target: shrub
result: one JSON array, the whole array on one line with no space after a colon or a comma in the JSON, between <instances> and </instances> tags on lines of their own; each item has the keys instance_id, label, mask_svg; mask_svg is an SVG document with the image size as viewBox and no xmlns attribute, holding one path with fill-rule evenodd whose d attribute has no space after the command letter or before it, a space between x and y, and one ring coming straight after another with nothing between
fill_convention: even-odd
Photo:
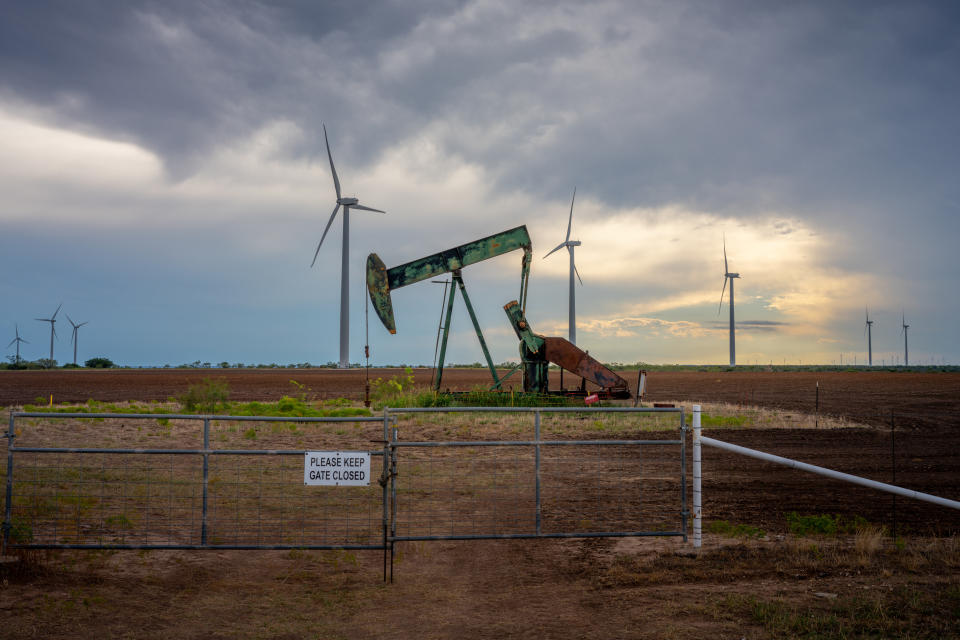
<instances>
[{"instance_id":1,"label":"shrub","mask_svg":"<svg viewBox=\"0 0 960 640\"><path fill-rule=\"evenodd\" d=\"M751 525L741 524L733 524L725 520L717 520L709 523L706 529L710 532L730 537L757 538L762 538L766 535L765 531Z\"/></svg>"},{"instance_id":2,"label":"shrub","mask_svg":"<svg viewBox=\"0 0 960 640\"><path fill-rule=\"evenodd\" d=\"M207 413L215 413L219 407L226 408L229 397L229 384L224 380L214 380L210 378L204 378L200 383L189 386L187 392L177 398L185 412L201 411Z\"/></svg>"},{"instance_id":3,"label":"shrub","mask_svg":"<svg viewBox=\"0 0 960 640\"><path fill-rule=\"evenodd\" d=\"M867 527L871 524L861 516L845 517L839 514L800 515L796 512L787 513L787 524L791 533L798 536L819 535L833 536L839 533L846 534L852 534Z\"/></svg>"},{"instance_id":4,"label":"shrub","mask_svg":"<svg viewBox=\"0 0 960 640\"><path fill-rule=\"evenodd\" d=\"M89 368L113 368L115 365L111 360L105 357L94 357L84 362L85 366Z\"/></svg>"}]
</instances>

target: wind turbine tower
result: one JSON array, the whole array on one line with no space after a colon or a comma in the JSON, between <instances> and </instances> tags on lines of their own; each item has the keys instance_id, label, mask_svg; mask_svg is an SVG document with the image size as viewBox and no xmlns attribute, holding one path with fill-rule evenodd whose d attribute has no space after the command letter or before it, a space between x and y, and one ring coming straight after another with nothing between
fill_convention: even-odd
<instances>
[{"instance_id":1,"label":"wind turbine tower","mask_svg":"<svg viewBox=\"0 0 960 640\"><path fill-rule=\"evenodd\" d=\"M20 343L25 343L29 344L29 342L21 338L18 331L18 327L15 323L15 333L16 337L8 344L8 348L16 343L16 363L20 363Z\"/></svg>"},{"instance_id":2,"label":"wind turbine tower","mask_svg":"<svg viewBox=\"0 0 960 640\"><path fill-rule=\"evenodd\" d=\"M340 351L339 368L349 368L349 214L351 209L355 209L374 212L385 213L384 211L361 205L356 197L343 197L341 193L341 187L333 162L326 130L324 125L325 142L336 194L336 205L329 219L315 253L311 266L314 266L322 244L340 208L343 207L343 225L342 248L340 322Z\"/></svg>"},{"instance_id":3,"label":"wind turbine tower","mask_svg":"<svg viewBox=\"0 0 960 640\"><path fill-rule=\"evenodd\" d=\"M904 366L909 366L908 351L908 332L909 326L905 322L905 313L902 316L902 333L904 337Z\"/></svg>"},{"instance_id":4,"label":"wind turbine tower","mask_svg":"<svg viewBox=\"0 0 960 640\"><path fill-rule=\"evenodd\" d=\"M77 363L77 353L78 331L79 328L89 323L86 321L78 324L73 322L67 313L68 320L72 326L72 334L71 341L73 344L74 349L73 358L73 364L76 365Z\"/></svg>"},{"instance_id":5,"label":"wind turbine tower","mask_svg":"<svg viewBox=\"0 0 960 640\"><path fill-rule=\"evenodd\" d=\"M725 248L725 236L724 239L724 261L725 269L723 290L722 288L720 304L718 308L718 316L722 307L723 296L728 280L730 287L729 310L730 311L729 326L729 338L730 366L736 366L735 345L735 313L734 290L734 280L740 278L740 273L730 273Z\"/></svg>"},{"instance_id":6,"label":"wind turbine tower","mask_svg":"<svg viewBox=\"0 0 960 640\"><path fill-rule=\"evenodd\" d=\"M583 286L583 284L575 265L574 254L574 248L581 245L580 241L570 241L572 222L572 217L576 188L574 189L568 221L568 226L565 241L560 244L544 256L544 259L561 248L566 247L568 251L570 267L569 272L569 311L568 326L569 340L572 344L576 345L576 324L575 301L575 289L574 274Z\"/></svg>"},{"instance_id":7,"label":"wind turbine tower","mask_svg":"<svg viewBox=\"0 0 960 640\"><path fill-rule=\"evenodd\" d=\"M872 325L874 321L869 319L869 313L866 309L865 316L866 317L865 324L865 333L867 334L868 342L868 366L872 366Z\"/></svg>"},{"instance_id":8,"label":"wind turbine tower","mask_svg":"<svg viewBox=\"0 0 960 640\"><path fill-rule=\"evenodd\" d=\"M44 321L49 322L51 327L50 350L50 360L54 360L54 349L55 327L56 317L62 305L62 302L58 307L54 314L49 318L37 318L34 320L40 321Z\"/></svg>"}]
</instances>

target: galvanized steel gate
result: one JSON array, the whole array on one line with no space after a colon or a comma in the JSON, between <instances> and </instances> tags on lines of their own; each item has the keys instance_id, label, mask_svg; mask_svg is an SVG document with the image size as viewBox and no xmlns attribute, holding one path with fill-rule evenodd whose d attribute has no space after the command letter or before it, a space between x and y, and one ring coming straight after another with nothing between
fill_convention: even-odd
<instances>
[{"instance_id":1,"label":"galvanized steel gate","mask_svg":"<svg viewBox=\"0 0 960 640\"><path fill-rule=\"evenodd\" d=\"M140 549L380 549L391 552L396 542L423 540L586 537L679 536L686 540L687 522L684 413L682 409L614 408L448 408L440 409L386 409L380 417L328 418L12 412L9 421L3 546L7 548ZM373 460L369 487L320 487L303 485L304 453L317 450L368 452ZM583 438L584 433L609 431L609 420L617 432L651 433L648 439ZM404 440L405 425L416 423L431 439ZM664 420L675 420L674 437L662 439ZM262 440L285 446L254 448ZM518 437L508 440L497 438L505 431Z\"/></svg>"}]
</instances>

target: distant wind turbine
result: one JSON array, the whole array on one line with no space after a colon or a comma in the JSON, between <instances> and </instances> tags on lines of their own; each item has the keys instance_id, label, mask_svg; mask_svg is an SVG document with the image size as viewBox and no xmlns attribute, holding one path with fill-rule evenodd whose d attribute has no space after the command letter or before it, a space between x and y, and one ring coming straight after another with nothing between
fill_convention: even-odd
<instances>
[{"instance_id":1,"label":"distant wind turbine","mask_svg":"<svg viewBox=\"0 0 960 640\"><path fill-rule=\"evenodd\" d=\"M569 271L569 313L568 324L569 340L572 344L576 344L576 324L574 274L583 286L583 282L575 265L574 254L574 247L582 245L580 241L570 241L572 222L572 218L576 189L574 188L568 221L568 226L565 241L560 244L544 256L544 259L561 248L566 247L569 253L570 268Z\"/></svg>"},{"instance_id":2,"label":"distant wind turbine","mask_svg":"<svg viewBox=\"0 0 960 640\"><path fill-rule=\"evenodd\" d=\"M728 280L730 285L730 291L729 308L730 312L729 327L729 336L730 366L736 366L735 345L735 313L734 290L734 280L740 278L740 273L731 273L729 270L725 248L725 236L724 238L724 263L725 267L724 280L724 285L721 294L720 304L718 308L718 316L722 307L723 296Z\"/></svg>"},{"instance_id":3,"label":"distant wind turbine","mask_svg":"<svg viewBox=\"0 0 960 640\"><path fill-rule=\"evenodd\" d=\"M29 342L21 338L18 331L18 327L15 323L15 333L16 337L8 344L8 348L16 343L16 358L15 362L18 363L20 362L20 343L24 343L29 344Z\"/></svg>"},{"instance_id":4,"label":"distant wind turbine","mask_svg":"<svg viewBox=\"0 0 960 640\"><path fill-rule=\"evenodd\" d=\"M902 333L904 337L904 365L907 366L909 365L908 352L908 330L910 325L906 324L905 319L905 312L902 316Z\"/></svg>"},{"instance_id":5,"label":"distant wind turbine","mask_svg":"<svg viewBox=\"0 0 960 640\"><path fill-rule=\"evenodd\" d=\"M44 321L49 322L51 327L50 350L50 360L54 360L54 339L56 335L55 331L55 327L56 317L62 305L62 302L58 307L54 314L49 318L37 318L34 320L40 321Z\"/></svg>"},{"instance_id":6,"label":"distant wind turbine","mask_svg":"<svg viewBox=\"0 0 960 640\"><path fill-rule=\"evenodd\" d=\"M343 206L343 225L342 248L340 320L340 353L339 368L349 368L349 217L350 209L355 209L383 213L384 211L361 205L356 197L342 197L339 179L333 162L326 130L324 124L324 133L326 146L337 199L335 207L328 221L311 263L311 268L315 264L319 251L339 209Z\"/></svg>"},{"instance_id":7,"label":"distant wind turbine","mask_svg":"<svg viewBox=\"0 0 960 640\"><path fill-rule=\"evenodd\" d=\"M868 309L865 308L865 332L867 336L868 340L868 366L872 366L872 325L874 321L870 320L869 315Z\"/></svg>"},{"instance_id":8,"label":"distant wind turbine","mask_svg":"<svg viewBox=\"0 0 960 640\"><path fill-rule=\"evenodd\" d=\"M72 326L72 334L71 341L73 344L74 349L73 360L73 364L76 365L77 363L77 353L78 331L79 328L89 323L88 321L83 322L78 324L73 322L67 313L68 320Z\"/></svg>"}]
</instances>

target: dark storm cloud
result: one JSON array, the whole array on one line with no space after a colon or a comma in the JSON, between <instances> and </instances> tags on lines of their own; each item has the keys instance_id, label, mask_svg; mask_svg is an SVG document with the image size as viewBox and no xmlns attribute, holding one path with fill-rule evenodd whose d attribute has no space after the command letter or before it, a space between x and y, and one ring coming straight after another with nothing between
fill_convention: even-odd
<instances>
[{"instance_id":1,"label":"dark storm cloud","mask_svg":"<svg viewBox=\"0 0 960 640\"><path fill-rule=\"evenodd\" d=\"M220 142L246 135L271 120L290 119L304 130L304 142L289 153L320 153L319 122L333 122L346 160L371 161L386 146L426 126L446 124L439 138L448 151L489 167L503 187L519 187L550 198L576 182L614 206L655 206L673 202L744 215L789 207L812 215L891 218L890 210L921 206L944 218L942 202L960 200L953 176L958 152L960 92L953 80L960 54L955 28L960 11L948 3L830 3L696 2L578 5L442 2L301 2L215 2L17 3L7 7L0 28L0 89L7 98L44 108L54 119L136 141L162 154L175 175L189 173L192 159Z\"/></svg>"},{"instance_id":2,"label":"dark storm cloud","mask_svg":"<svg viewBox=\"0 0 960 640\"><path fill-rule=\"evenodd\" d=\"M0 100L42 113L49 122L136 142L160 154L173 177L187 177L211 148L243 138L271 121L292 121L301 133L277 152L324 162L321 121L329 124L339 163L371 163L396 142L425 134L446 153L483 166L500 190L521 189L548 200L578 184L581 192L611 206L644 207L678 204L741 218L787 211L829 231L862 236L840 259L859 265L894 249L893 239L919 233L919 241L942 242L944 225L954 228L960 189L954 175L960 153L960 85L953 80L960 65L959 5L938 2L790 3L712 1L567 4L430 1L428 2L216 2L12 3L0 23ZM915 258L919 269L939 274L928 255ZM878 269L896 269L879 260Z\"/></svg>"}]
</instances>

